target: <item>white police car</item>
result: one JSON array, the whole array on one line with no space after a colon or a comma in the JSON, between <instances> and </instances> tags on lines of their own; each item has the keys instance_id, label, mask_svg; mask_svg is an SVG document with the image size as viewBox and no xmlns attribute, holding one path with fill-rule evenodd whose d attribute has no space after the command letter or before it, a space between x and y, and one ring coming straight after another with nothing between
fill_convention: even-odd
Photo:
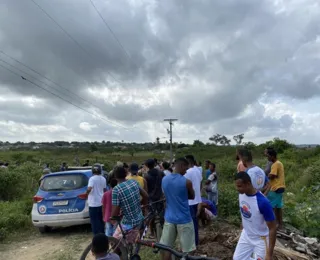
<instances>
[{"instance_id":1,"label":"white police car","mask_svg":"<svg viewBox=\"0 0 320 260\"><path fill-rule=\"evenodd\" d=\"M53 227L65 227L90 223L89 212L86 192L89 178L92 176L92 172L91 167L82 167L75 170L71 170L47 174L41 179L39 189L37 193L33 198L34 203L31 214L33 225L38 228L41 233L47 232Z\"/></svg>"}]
</instances>

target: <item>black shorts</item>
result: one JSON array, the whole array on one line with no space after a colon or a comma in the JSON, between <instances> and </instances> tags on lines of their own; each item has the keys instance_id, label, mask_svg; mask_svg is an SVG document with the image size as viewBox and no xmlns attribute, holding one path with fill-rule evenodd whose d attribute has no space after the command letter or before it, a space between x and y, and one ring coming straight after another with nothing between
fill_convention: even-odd
<instances>
[{"instance_id":1,"label":"black shorts","mask_svg":"<svg viewBox=\"0 0 320 260\"><path fill-rule=\"evenodd\" d=\"M155 214L159 215L162 220L163 220L164 218L165 206L164 208L164 203L163 201L161 202L157 202L151 205L152 208L155 212ZM153 201L149 202L152 203L152 202ZM164 221L160 221L162 222Z\"/></svg>"}]
</instances>

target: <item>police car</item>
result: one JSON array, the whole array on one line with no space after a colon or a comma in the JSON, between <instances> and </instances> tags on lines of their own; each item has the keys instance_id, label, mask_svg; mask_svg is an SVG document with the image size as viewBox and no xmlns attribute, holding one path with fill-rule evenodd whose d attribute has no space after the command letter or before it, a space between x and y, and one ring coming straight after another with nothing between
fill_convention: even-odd
<instances>
[{"instance_id":1,"label":"police car","mask_svg":"<svg viewBox=\"0 0 320 260\"><path fill-rule=\"evenodd\" d=\"M87 192L86 194L89 179L92 175L91 167L80 167L72 169L69 167L68 171L58 172L47 174L41 179L39 189L37 193L33 198L33 206L31 214L33 225L38 228L41 233L47 232L54 227L65 227L90 223L88 203L87 202Z\"/></svg>"}]
</instances>

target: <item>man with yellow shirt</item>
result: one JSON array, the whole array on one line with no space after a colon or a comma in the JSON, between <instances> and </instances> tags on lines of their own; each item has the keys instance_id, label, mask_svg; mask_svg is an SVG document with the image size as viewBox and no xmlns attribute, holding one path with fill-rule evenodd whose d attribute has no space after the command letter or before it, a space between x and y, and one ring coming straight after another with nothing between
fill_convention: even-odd
<instances>
[{"instance_id":1,"label":"man with yellow shirt","mask_svg":"<svg viewBox=\"0 0 320 260\"><path fill-rule=\"evenodd\" d=\"M283 194L285 190L285 177L283 164L277 159L277 153L276 151L272 149L268 149L267 153L268 159L268 160L272 162L271 170L268 176L270 180L269 185L269 186L265 192L274 210L278 223L278 229L281 229L283 225L282 215L283 201Z\"/></svg>"},{"instance_id":2,"label":"man with yellow shirt","mask_svg":"<svg viewBox=\"0 0 320 260\"><path fill-rule=\"evenodd\" d=\"M127 176L126 179L129 180L133 180L137 181L141 189L146 190L144 191L148 192L147 185L147 184L146 180L142 177L138 175L139 169L139 165L136 163L132 163L129 168L129 173L131 174ZM142 200L142 197L141 198Z\"/></svg>"}]
</instances>

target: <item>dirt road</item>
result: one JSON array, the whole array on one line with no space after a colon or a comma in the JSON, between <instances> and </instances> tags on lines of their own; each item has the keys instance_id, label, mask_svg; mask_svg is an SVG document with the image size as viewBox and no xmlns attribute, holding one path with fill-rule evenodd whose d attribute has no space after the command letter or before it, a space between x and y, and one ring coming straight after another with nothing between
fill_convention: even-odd
<instances>
[{"instance_id":1,"label":"dirt road","mask_svg":"<svg viewBox=\"0 0 320 260\"><path fill-rule=\"evenodd\" d=\"M82 251L89 242L92 236L88 229L85 227L74 227L76 228L71 228L56 230L49 233L50 234L43 235L35 233L28 237L28 236L22 241L14 242L14 241L8 244L4 244L0 245L0 260L44 260L42 259L50 260L74 260L79 259Z\"/></svg>"},{"instance_id":2,"label":"dirt road","mask_svg":"<svg viewBox=\"0 0 320 260\"><path fill-rule=\"evenodd\" d=\"M86 227L74 227L72 228L63 229L53 231L45 235L41 235L35 232L35 233L18 242L11 242L10 244L0 245L0 259L5 260L78 260L82 251L89 243L92 237L90 230ZM227 241L230 236L232 237L232 227L218 224L220 226L215 225L205 228L207 229L200 228L200 245L198 251L199 255L215 256L222 260L232 259L233 246L227 246L229 245ZM159 255L154 255L151 250L144 250L141 254L142 259L154 260L159 259Z\"/></svg>"},{"instance_id":3,"label":"dirt road","mask_svg":"<svg viewBox=\"0 0 320 260\"><path fill-rule=\"evenodd\" d=\"M92 235L90 228L84 226L76 227L62 229L53 231L43 236L35 231L28 234L21 234L17 240L6 244L0 244L0 260L78 260L83 250L90 242ZM204 228L200 226L199 235L199 240L200 244L197 249L196 255L215 257L221 260L231 260L239 235L239 229L221 220L216 220L211 225ZM293 251L288 252L288 248L284 248L285 252L275 250L275 259L281 260L286 259L310 259L307 257L298 255ZM160 259L159 255L154 254L152 249L142 248L140 255L142 260L155 260ZM91 255L88 260L93 259ZM283 241L284 244L289 242ZM292 253L295 253L294 258Z\"/></svg>"}]
</instances>

